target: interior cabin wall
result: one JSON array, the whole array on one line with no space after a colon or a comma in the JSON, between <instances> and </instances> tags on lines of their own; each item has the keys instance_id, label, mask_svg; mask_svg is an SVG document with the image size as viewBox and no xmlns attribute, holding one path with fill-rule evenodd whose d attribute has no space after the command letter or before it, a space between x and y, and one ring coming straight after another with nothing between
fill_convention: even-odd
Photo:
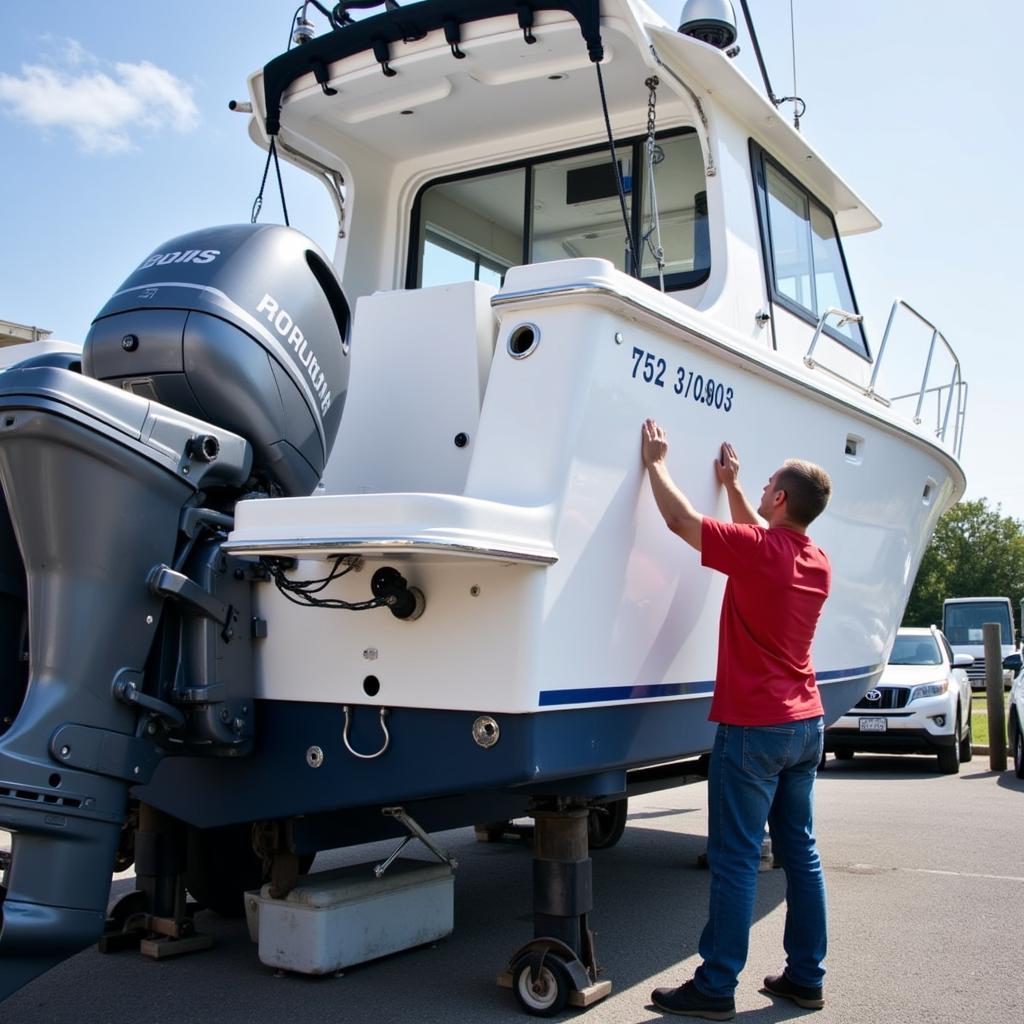
<instances>
[{"instance_id":1,"label":"interior cabin wall","mask_svg":"<svg viewBox=\"0 0 1024 1024\"><path fill-rule=\"evenodd\" d=\"M522 240L520 236L435 190L431 190L424 197L422 208L424 224L444 224L452 228L456 237L469 243L473 250L486 254L507 266L518 265L522 259Z\"/></svg>"}]
</instances>

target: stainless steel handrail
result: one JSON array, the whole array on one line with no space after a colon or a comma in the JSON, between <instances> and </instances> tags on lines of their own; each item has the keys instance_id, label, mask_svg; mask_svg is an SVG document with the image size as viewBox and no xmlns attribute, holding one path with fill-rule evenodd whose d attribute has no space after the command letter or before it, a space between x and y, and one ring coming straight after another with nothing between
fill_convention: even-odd
<instances>
[{"instance_id":1,"label":"stainless steel handrail","mask_svg":"<svg viewBox=\"0 0 1024 1024\"><path fill-rule=\"evenodd\" d=\"M861 314L854 314L836 307L830 307L824 311L818 321L817 326L810 345L803 361L811 370L817 365L813 358L813 354L827 320L831 316L838 316L836 327L840 329L844 327L849 323L860 323L864 320ZM852 380L847 382L854 383ZM848 380L844 377L841 379Z\"/></svg>"},{"instance_id":2,"label":"stainless steel handrail","mask_svg":"<svg viewBox=\"0 0 1024 1024\"><path fill-rule=\"evenodd\" d=\"M810 370L819 367L860 390L867 396L889 404L909 398L918 398L912 422L921 425L921 413L926 394L937 394L936 426L935 434L945 444L955 397L956 413L953 417L953 429L950 448L958 459L962 448L967 396L967 384L963 379L959 360L954 349L936 326L902 298L897 297L893 303L867 388L857 382L816 362L813 355L827 320L833 316L838 317L837 328L852 322L862 323L863 317L834 307L825 310L820 318L803 362ZM876 393L876 387L882 363L897 314L902 307L932 332L920 388L906 394L886 399ZM952 376L947 384L928 387L936 348L939 342L944 346L953 364ZM943 407L942 393L948 391Z\"/></svg>"}]
</instances>

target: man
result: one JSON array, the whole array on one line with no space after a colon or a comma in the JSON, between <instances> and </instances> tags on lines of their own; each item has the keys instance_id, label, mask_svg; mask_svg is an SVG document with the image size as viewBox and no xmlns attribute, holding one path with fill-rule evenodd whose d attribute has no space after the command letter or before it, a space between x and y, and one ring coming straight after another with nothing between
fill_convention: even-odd
<instances>
[{"instance_id":1,"label":"man","mask_svg":"<svg viewBox=\"0 0 1024 1024\"><path fill-rule=\"evenodd\" d=\"M784 973L766 978L763 991L809 1008L821 1008L827 936L825 889L813 832L813 784L823 745L823 714L811 660L812 639L830 584L830 561L806 534L807 527L826 507L832 488L827 472L810 463L790 459L771 476L755 512L738 483L739 460L732 446L724 442L714 469L727 494L732 523L725 523L700 515L673 482L666 465L668 446L664 430L648 418L642 429L642 455L656 504L669 528L701 553L702 564L728 575L720 619L718 663L710 720L719 723L710 762L708 856L711 873L709 918L698 943L702 962L692 979L677 989L659 988L652 995L653 1004L666 1012L726 1021L735 1016L734 992L747 955L763 833L767 821L787 877L787 906L784 941L787 957Z\"/></svg>"}]
</instances>

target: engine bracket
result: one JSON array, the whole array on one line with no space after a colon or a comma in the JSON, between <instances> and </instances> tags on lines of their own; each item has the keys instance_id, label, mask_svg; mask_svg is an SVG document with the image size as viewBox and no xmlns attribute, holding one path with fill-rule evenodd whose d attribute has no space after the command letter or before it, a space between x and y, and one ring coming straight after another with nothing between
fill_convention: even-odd
<instances>
[{"instance_id":1,"label":"engine bracket","mask_svg":"<svg viewBox=\"0 0 1024 1024\"><path fill-rule=\"evenodd\" d=\"M59 763L81 770L124 780L133 784L148 784L163 755L162 751L151 742L139 737L78 724L65 724L56 729L50 741L50 755Z\"/></svg>"}]
</instances>

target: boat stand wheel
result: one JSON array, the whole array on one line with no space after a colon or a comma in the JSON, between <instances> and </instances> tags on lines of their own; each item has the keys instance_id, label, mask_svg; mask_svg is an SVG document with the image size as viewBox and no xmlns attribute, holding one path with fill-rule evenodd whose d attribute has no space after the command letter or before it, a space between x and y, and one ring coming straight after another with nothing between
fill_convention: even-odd
<instances>
[{"instance_id":1,"label":"boat stand wheel","mask_svg":"<svg viewBox=\"0 0 1024 1024\"><path fill-rule=\"evenodd\" d=\"M549 951L534 951L518 959L512 969L513 989L517 1002L524 1011L534 1016L549 1017L560 1013L566 1006L573 984L566 966L560 959Z\"/></svg>"},{"instance_id":2,"label":"boat stand wheel","mask_svg":"<svg viewBox=\"0 0 1024 1024\"><path fill-rule=\"evenodd\" d=\"M605 803L596 805L589 809L587 826L589 850L606 849L615 845L622 837L627 823L628 807L627 797Z\"/></svg>"}]
</instances>

